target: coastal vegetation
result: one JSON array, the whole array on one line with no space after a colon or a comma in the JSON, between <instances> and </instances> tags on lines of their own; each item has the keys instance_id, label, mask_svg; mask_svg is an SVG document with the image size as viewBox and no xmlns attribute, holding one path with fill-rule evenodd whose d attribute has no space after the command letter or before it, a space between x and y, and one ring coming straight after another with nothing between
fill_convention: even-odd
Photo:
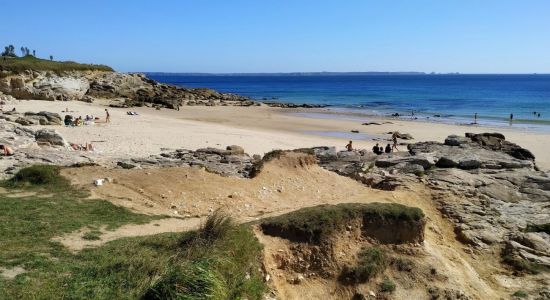
<instances>
[{"instance_id":1,"label":"coastal vegetation","mask_svg":"<svg viewBox=\"0 0 550 300\"><path fill-rule=\"evenodd\" d=\"M370 279L383 272L389 264L389 259L384 250L375 247L371 247L362 250L358 255L358 260L355 266L344 266L339 276L339 280L347 284L354 284L367 282ZM393 288L395 290L395 284Z\"/></svg>"},{"instance_id":2,"label":"coastal vegetation","mask_svg":"<svg viewBox=\"0 0 550 300\"><path fill-rule=\"evenodd\" d=\"M291 240L296 240L316 244L322 243L332 236L337 231L341 230L353 220L359 219L368 222L384 222L387 226L391 223L400 221L413 223L420 222L424 217L422 210L418 208L405 206L400 204L390 203L375 203L366 204L356 203L347 203L335 205L323 205L301 209L284 215L267 219L262 222L261 226L264 232L268 234L284 237Z\"/></svg>"},{"instance_id":3,"label":"coastal vegetation","mask_svg":"<svg viewBox=\"0 0 550 300\"><path fill-rule=\"evenodd\" d=\"M230 219L216 212L199 230L185 233L168 233L136 238L126 238L117 240L96 248L85 249L79 252L71 252L57 240L63 235L83 229L90 231L83 236L83 240L99 240L103 230L115 230L124 224L144 224L158 220L166 216L138 214L100 199L89 199L89 193L75 188L65 179L59 175L59 168L54 166L34 166L21 170L11 179L1 183L0 204L0 230L2 234L2 246L0 250L0 299L91 299L164 299L168 298L203 299L240 298L259 299L265 288L259 269L261 247L249 227L237 225ZM5 270L13 272L11 277L4 274Z\"/></svg>"},{"instance_id":4,"label":"coastal vegetation","mask_svg":"<svg viewBox=\"0 0 550 300\"><path fill-rule=\"evenodd\" d=\"M50 71L59 74L63 72L74 71L100 71L113 72L114 70L110 66L95 64L84 64L71 61L57 61L41 59L32 55L28 55L21 57L13 57L10 55L5 55L0 60L0 71L6 71L15 73L19 73L27 70L40 71Z\"/></svg>"}]
</instances>

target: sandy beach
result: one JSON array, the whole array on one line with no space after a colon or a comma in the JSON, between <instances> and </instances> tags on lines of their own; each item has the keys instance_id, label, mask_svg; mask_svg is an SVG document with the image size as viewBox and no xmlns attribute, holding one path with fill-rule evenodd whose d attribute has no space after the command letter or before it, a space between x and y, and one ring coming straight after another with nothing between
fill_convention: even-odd
<instances>
[{"instance_id":1,"label":"sandy beach","mask_svg":"<svg viewBox=\"0 0 550 300\"><path fill-rule=\"evenodd\" d=\"M355 147L359 149L370 149L376 143L387 144L390 137L388 132L395 131L411 134L414 138L411 142L426 141L442 141L450 134L462 135L466 132L499 132L504 134L509 141L516 143L532 151L536 157L537 166L544 170L550 169L550 154L547 150L550 146L548 133L531 131L527 129L444 124L372 117L361 120L335 119L327 109L288 109L261 107L183 107L180 111L166 109L158 110L146 107L130 108L140 115L132 116L125 113L131 109L108 108L111 114L111 122L107 124L100 122L90 126L74 127L54 126L69 142L78 143L92 142L98 153L118 157L140 157L158 153L164 150L183 148L192 150L207 147L224 147L228 145L240 145L250 154L263 154L275 149L293 149L302 147L325 146L335 146L339 149L343 149L349 139L353 140ZM14 107L19 111L48 111L66 115L62 111L68 108L73 116L93 115L104 120L106 105L98 103L22 100L5 106L6 110ZM360 125L365 122L390 122L382 125ZM307 117L307 113L316 113L311 117ZM406 146L402 145L401 151L406 151ZM360 133L350 133L357 129Z\"/></svg>"}]
</instances>

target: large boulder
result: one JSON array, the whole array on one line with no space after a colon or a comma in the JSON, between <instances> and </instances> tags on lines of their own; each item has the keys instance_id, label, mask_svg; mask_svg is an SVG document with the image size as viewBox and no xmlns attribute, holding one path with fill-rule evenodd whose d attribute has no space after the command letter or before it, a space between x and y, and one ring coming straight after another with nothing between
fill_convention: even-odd
<instances>
[{"instance_id":1,"label":"large boulder","mask_svg":"<svg viewBox=\"0 0 550 300\"><path fill-rule=\"evenodd\" d=\"M466 137L468 137L472 142L476 143L482 147L489 150L496 151L500 151L508 154L515 158L522 160L529 160L534 161L535 157L530 151L514 143L505 140L505 136L499 133L484 133L478 134L466 133Z\"/></svg>"},{"instance_id":2,"label":"large boulder","mask_svg":"<svg viewBox=\"0 0 550 300\"><path fill-rule=\"evenodd\" d=\"M61 146L67 146L68 144L64 138L55 130L49 129L41 129L35 132L35 138L38 144L39 143L48 143L52 145Z\"/></svg>"},{"instance_id":3,"label":"large boulder","mask_svg":"<svg viewBox=\"0 0 550 300\"><path fill-rule=\"evenodd\" d=\"M467 143L471 142L471 140L465 137L461 137L456 135L450 135L445 139L444 144L450 146L459 146L463 144L467 144Z\"/></svg>"}]
</instances>

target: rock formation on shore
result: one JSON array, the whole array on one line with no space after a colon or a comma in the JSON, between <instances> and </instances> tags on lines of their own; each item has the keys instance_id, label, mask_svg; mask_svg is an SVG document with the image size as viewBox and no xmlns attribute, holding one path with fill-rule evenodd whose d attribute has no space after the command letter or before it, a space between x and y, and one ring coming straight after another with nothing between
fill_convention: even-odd
<instances>
[{"instance_id":1,"label":"rock formation on shore","mask_svg":"<svg viewBox=\"0 0 550 300\"><path fill-rule=\"evenodd\" d=\"M192 89L183 88L157 82L148 78L141 74L130 74L114 72L96 71L68 71L61 74L48 71L38 71L28 70L23 72L2 71L0 78L0 92L18 99L61 100L78 100L90 102L96 99L114 99L125 100L120 106L128 106L143 105L147 103L173 108L184 105L199 105L212 106L219 105L250 106L256 104L248 98L237 95L217 92L213 90L204 88Z\"/></svg>"},{"instance_id":2,"label":"rock formation on shore","mask_svg":"<svg viewBox=\"0 0 550 300\"><path fill-rule=\"evenodd\" d=\"M464 137L449 136L444 143L424 142L409 145L409 153L401 153L378 155L367 152L336 152L335 148L321 147L314 149L320 163L324 168L355 179L369 186L380 189L392 190L400 187L405 188L419 183L424 184L432 190L432 199L437 203L441 212L453 222L458 239L480 251L490 251L496 248L500 251L503 260L521 272L537 272L542 269L550 269L550 236L547 228L550 218L550 177L548 173L538 171L534 162L535 158L530 151L507 141L502 134L487 133L485 134L468 134Z\"/></svg>"}]
</instances>

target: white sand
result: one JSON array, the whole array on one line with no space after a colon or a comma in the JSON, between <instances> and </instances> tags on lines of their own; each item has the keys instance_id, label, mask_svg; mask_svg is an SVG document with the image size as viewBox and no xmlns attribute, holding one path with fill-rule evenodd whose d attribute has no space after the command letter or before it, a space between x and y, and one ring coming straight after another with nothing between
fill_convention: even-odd
<instances>
[{"instance_id":1,"label":"white sand","mask_svg":"<svg viewBox=\"0 0 550 300\"><path fill-rule=\"evenodd\" d=\"M290 149L317 146L333 146L343 149L349 137L338 138L309 134L305 132L340 132L346 135L352 130L359 130L361 134L354 138L355 148L370 148L377 142L361 139L363 133L389 139L387 132L396 130L405 133L409 133L418 141L443 141L445 137L451 134L462 135L466 132L502 132L509 141L516 143L532 151L536 157L537 165L543 169L550 169L550 137L549 133L531 131L526 129L440 124L415 121L391 120L392 124L362 126L362 122L383 120L371 118L360 121L304 118L294 115L291 110L263 107L182 107L181 111L164 109L159 111L149 108L131 108L132 111L137 111L140 116L130 116L126 114L127 109L108 108L111 114L111 124L100 123L90 126L74 127L54 126L69 142L80 143L92 142L97 151L110 156L134 157L157 154L163 149L173 149L184 148L192 150L205 147L224 147L228 145L241 145L249 154L262 154L275 149ZM74 112L69 114L84 117L87 113L105 119L104 105L79 102L65 102L33 101L18 101L13 105L7 105L4 109L11 109L14 105L19 112L31 111L35 112L42 111L56 112L63 116L65 107Z\"/></svg>"}]
</instances>

